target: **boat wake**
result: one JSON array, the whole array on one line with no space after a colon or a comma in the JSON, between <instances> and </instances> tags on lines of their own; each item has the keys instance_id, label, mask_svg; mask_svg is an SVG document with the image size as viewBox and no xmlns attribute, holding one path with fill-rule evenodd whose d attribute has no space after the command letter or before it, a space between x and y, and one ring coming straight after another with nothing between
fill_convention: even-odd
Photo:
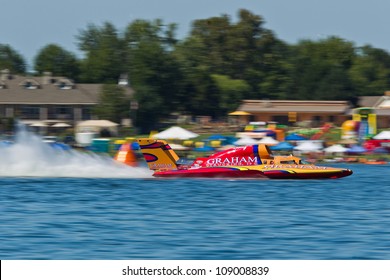
<instances>
[{"instance_id":1,"label":"boat wake","mask_svg":"<svg viewBox=\"0 0 390 280\"><path fill-rule=\"evenodd\" d=\"M2 143L0 147L0 177L67 177L90 178L152 178L152 172L146 168L142 167L131 167L115 161L111 157L72 149L68 150L62 150L54 148L42 141L41 137L28 131L23 127L20 126L15 136L15 141L11 144Z\"/></svg>"}]
</instances>

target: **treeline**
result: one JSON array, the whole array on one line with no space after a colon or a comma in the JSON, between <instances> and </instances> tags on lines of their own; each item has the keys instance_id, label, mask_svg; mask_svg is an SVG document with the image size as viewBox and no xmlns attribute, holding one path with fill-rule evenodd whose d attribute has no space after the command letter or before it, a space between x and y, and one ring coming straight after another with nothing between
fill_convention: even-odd
<instances>
[{"instance_id":1,"label":"treeline","mask_svg":"<svg viewBox=\"0 0 390 280\"><path fill-rule=\"evenodd\" d=\"M101 26L89 25L77 35L78 48L84 54L82 59L56 45L51 44L44 47L37 54L33 66L38 76L46 71L71 78L77 82L115 84L123 73L128 75L131 87L135 90L134 99L138 102L137 119L138 125L149 129L156 122L173 113L196 115L207 115L217 118L225 117L227 113L236 109L242 99L288 99L349 100L356 104L357 97L363 95L379 95L390 88L390 55L387 51L369 46L356 47L353 43L337 37L330 37L316 41L304 39L293 46L277 38L273 31L265 28L263 18L246 10L240 10L236 23L227 15L194 21L189 35L183 41L175 38L176 24L165 24L159 19L153 21L135 20L122 32L108 22ZM0 69L7 68L16 73L23 73L26 69L25 60L9 46L0 44ZM121 115L128 116L128 108L123 107Z\"/></svg>"}]
</instances>

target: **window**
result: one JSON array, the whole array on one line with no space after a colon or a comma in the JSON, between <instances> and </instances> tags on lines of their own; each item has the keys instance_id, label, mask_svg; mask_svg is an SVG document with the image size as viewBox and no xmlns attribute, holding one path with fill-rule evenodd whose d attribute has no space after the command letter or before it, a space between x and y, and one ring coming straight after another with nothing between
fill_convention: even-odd
<instances>
[{"instance_id":1,"label":"window","mask_svg":"<svg viewBox=\"0 0 390 280\"><path fill-rule=\"evenodd\" d=\"M91 109L89 108L82 108L82 120L86 120L91 119L92 115L91 113Z\"/></svg>"},{"instance_id":2,"label":"window","mask_svg":"<svg viewBox=\"0 0 390 280\"><path fill-rule=\"evenodd\" d=\"M21 106L20 109L21 114L23 118L28 119L40 119L40 108L39 106L35 106L31 105L33 106Z\"/></svg>"},{"instance_id":3,"label":"window","mask_svg":"<svg viewBox=\"0 0 390 280\"><path fill-rule=\"evenodd\" d=\"M55 114L56 118L65 120L72 119L73 115L72 114L73 111L71 107L69 106L58 106L56 107L55 108Z\"/></svg>"},{"instance_id":4,"label":"window","mask_svg":"<svg viewBox=\"0 0 390 280\"><path fill-rule=\"evenodd\" d=\"M32 79L28 79L19 84L20 85L26 89L31 90L35 89L39 89L40 87L39 83L36 81Z\"/></svg>"},{"instance_id":5,"label":"window","mask_svg":"<svg viewBox=\"0 0 390 280\"><path fill-rule=\"evenodd\" d=\"M288 125L289 123L288 116L286 115L275 115L277 116L272 116L272 120L273 122L277 122L279 124Z\"/></svg>"},{"instance_id":6,"label":"window","mask_svg":"<svg viewBox=\"0 0 390 280\"><path fill-rule=\"evenodd\" d=\"M62 90L66 90L73 89L74 85L70 80L66 79L62 79L58 81L57 80L56 84L58 87L58 88Z\"/></svg>"},{"instance_id":7,"label":"window","mask_svg":"<svg viewBox=\"0 0 390 280\"><path fill-rule=\"evenodd\" d=\"M70 107L60 106L56 108L56 113L59 114L70 114L72 112L72 108Z\"/></svg>"},{"instance_id":8,"label":"window","mask_svg":"<svg viewBox=\"0 0 390 280\"><path fill-rule=\"evenodd\" d=\"M286 160L284 161L280 161L280 164L287 164L292 165L296 164L294 160Z\"/></svg>"},{"instance_id":9,"label":"window","mask_svg":"<svg viewBox=\"0 0 390 280\"><path fill-rule=\"evenodd\" d=\"M72 89L72 85L66 84L65 82L61 82L58 87L59 87L59 89L63 90Z\"/></svg>"},{"instance_id":10,"label":"window","mask_svg":"<svg viewBox=\"0 0 390 280\"><path fill-rule=\"evenodd\" d=\"M321 120L322 120L321 116L316 115L318 116L313 116L312 119L312 125L315 126L319 126L321 124Z\"/></svg>"},{"instance_id":11,"label":"window","mask_svg":"<svg viewBox=\"0 0 390 280\"><path fill-rule=\"evenodd\" d=\"M69 105L70 106L63 105L65 106L49 106L48 109L48 118L51 119L72 120L73 118L73 110L71 106Z\"/></svg>"},{"instance_id":12,"label":"window","mask_svg":"<svg viewBox=\"0 0 390 280\"><path fill-rule=\"evenodd\" d=\"M30 82L26 82L28 83L25 83L25 88L28 89L37 89L38 87L38 86Z\"/></svg>"}]
</instances>

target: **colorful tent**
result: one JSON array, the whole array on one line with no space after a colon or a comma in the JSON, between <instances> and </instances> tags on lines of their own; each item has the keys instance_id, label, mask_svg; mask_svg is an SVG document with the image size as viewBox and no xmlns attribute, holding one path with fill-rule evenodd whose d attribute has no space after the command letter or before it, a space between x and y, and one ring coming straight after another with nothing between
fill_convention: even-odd
<instances>
[{"instance_id":1,"label":"colorful tent","mask_svg":"<svg viewBox=\"0 0 390 280\"><path fill-rule=\"evenodd\" d=\"M271 137L267 136L263 138L256 143L261 144L262 144L271 145L269 146L275 145L279 143L280 142Z\"/></svg>"},{"instance_id":2,"label":"colorful tent","mask_svg":"<svg viewBox=\"0 0 390 280\"><path fill-rule=\"evenodd\" d=\"M52 127L60 128L71 127L71 125L66 123L60 122L58 123L57 123L51 126Z\"/></svg>"},{"instance_id":3,"label":"colorful tent","mask_svg":"<svg viewBox=\"0 0 390 280\"><path fill-rule=\"evenodd\" d=\"M236 111L229 113L229 115L234 116L245 116L252 115L251 113L243 111Z\"/></svg>"},{"instance_id":4,"label":"colorful tent","mask_svg":"<svg viewBox=\"0 0 390 280\"><path fill-rule=\"evenodd\" d=\"M280 143L274 146L271 146L270 149L274 151L289 151L293 150L294 146L291 144L287 142L280 142Z\"/></svg>"},{"instance_id":5,"label":"colorful tent","mask_svg":"<svg viewBox=\"0 0 390 280\"><path fill-rule=\"evenodd\" d=\"M183 128L177 126L173 126L163 131L153 135L152 138L159 139L176 139L185 140L198 137L199 135Z\"/></svg>"},{"instance_id":6,"label":"colorful tent","mask_svg":"<svg viewBox=\"0 0 390 280\"><path fill-rule=\"evenodd\" d=\"M91 132L96 133L100 133L103 131L108 131L113 135L117 135L118 131L117 127L118 128L119 124L112 122L108 120L86 120L88 121L83 121L77 124L76 127L76 131L79 133Z\"/></svg>"},{"instance_id":7,"label":"colorful tent","mask_svg":"<svg viewBox=\"0 0 390 280\"><path fill-rule=\"evenodd\" d=\"M348 149L347 152L349 153L353 153L358 154L367 152L367 151L364 147L356 145L354 145Z\"/></svg>"},{"instance_id":8,"label":"colorful tent","mask_svg":"<svg viewBox=\"0 0 390 280\"><path fill-rule=\"evenodd\" d=\"M385 148L383 147L379 147L375 148L372 152L372 153L377 154L386 154L390 152Z\"/></svg>"},{"instance_id":9,"label":"colorful tent","mask_svg":"<svg viewBox=\"0 0 390 280\"><path fill-rule=\"evenodd\" d=\"M337 144L334 145L330 146L324 149L324 152L329 153L343 153L349 150L345 147L341 145Z\"/></svg>"},{"instance_id":10,"label":"colorful tent","mask_svg":"<svg viewBox=\"0 0 390 280\"><path fill-rule=\"evenodd\" d=\"M288 141L296 141L307 140L307 138L301 135L294 133L291 134L285 137L285 140Z\"/></svg>"},{"instance_id":11,"label":"colorful tent","mask_svg":"<svg viewBox=\"0 0 390 280\"><path fill-rule=\"evenodd\" d=\"M303 141L297 146L293 149L295 150L303 152L317 152L321 150L322 149L322 145L320 143L309 141Z\"/></svg>"},{"instance_id":12,"label":"colorful tent","mask_svg":"<svg viewBox=\"0 0 390 280\"><path fill-rule=\"evenodd\" d=\"M254 139L250 137L245 136L238 139L238 140L234 142L234 145L240 146L253 145L257 143L258 142Z\"/></svg>"},{"instance_id":13,"label":"colorful tent","mask_svg":"<svg viewBox=\"0 0 390 280\"><path fill-rule=\"evenodd\" d=\"M380 140L390 140L390 131L383 131L373 137L373 139Z\"/></svg>"}]
</instances>

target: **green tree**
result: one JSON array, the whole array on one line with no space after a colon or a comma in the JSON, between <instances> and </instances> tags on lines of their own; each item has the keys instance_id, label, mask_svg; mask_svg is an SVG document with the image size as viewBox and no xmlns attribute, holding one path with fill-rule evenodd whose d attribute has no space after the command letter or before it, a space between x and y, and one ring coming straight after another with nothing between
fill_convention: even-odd
<instances>
[{"instance_id":1,"label":"green tree","mask_svg":"<svg viewBox=\"0 0 390 280\"><path fill-rule=\"evenodd\" d=\"M263 18L244 9L238 11L238 20L234 23L228 15L224 15L194 21L190 35L181 42L175 39L176 24L165 24L159 19L153 21L135 20L120 34L111 23L106 23L101 27L91 25L79 34L79 47L86 54L81 64L82 82L115 83L121 74L128 74L131 86L135 90L134 101L138 101L137 124L144 132L154 128L172 113L182 113L196 115L210 115L215 118L225 117L226 113L237 108L242 99L296 99L351 100L357 95L377 94L389 88L390 78L390 55L385 51L367 46L356 49L353 43L337 37L330 37L318 41L304 40L295 45L289 45L277 38L273 32L265 28Z\"/></svg>"},{"instance_id":2,"label":"green tree","mask_svg":"<svg viewBox=\"0 0 390 280\"><path fill-rule=\"evenodd\" d=\"M110 23L107 22L101 27L89 24L86 30L82 30L78 36L77 36L79 49L84 52L86 58L81 61L81 81L89 83L116 83L120 75L124 73L125 66L127 62L126 54L124 48L123 38L120 37L115 27Z\"/></svg>"},{"instance_id":3,"label":"green tree","mask_svg":"<svg viewBox=\"0 0 390 280\"><path fill-rule=\"evenodd\" d=\"M79 69L79 63L75 55L65 50L59 46L54 44L49 44L40 50L38 54L35 58L35 64L34 69L41 75L47 71L51 72L55 76L64 76L73 80L77 81L80 70Z\"/></svg>"},{"instance_id":4,"label":"green tree","mask_svg":"<svg viewBox=\"0 0 390 280\"><path fill-rule=\"evenodd\" d=\"M256 95L253 97L264 99L268 98L275 99L288 99L290 98L293 82L291 75L293 66L289 60L289 56L291 55L290 47L282 41L276 38L274 34L271 31L265 30L259 42L262 51L261 58L261 62L259 66L261 70L257 87ZM255 77L259 75L259 71L253 70ZM252 82L255 83L256 79Z\"/></svg>"},{"instance_id":5,"label":"green tree","mask_svg":"<svg viewBox=\"0 0 390 280\"><path fill-rule=\"evenodd\" d=\"M101 119L106 119L110 120L114 122L120 123L123 118L129 118L130 101L130 97L126 95L124 88L120 86L112 84L105 84L102 88L99 98L98 105L96 105L94 109L94 113Z\"/></svg>"},{"instance_id":6,"label":"green tree","mask_svg":"<svg viewBox=\"0 0 390 280\"><path fill-rule=\"evenodd\" d=\"M24 74L26 71L26 64L25 59L10 46L8 45L0 44L0 70L7 69L12 73L20 74Z\"/></svg>"},{"instance_id":7,"label":"green tree","mask_svg":"<svg viewBox=\"0 0 390 280\"><path fill-rule=\"evenodd\" d=\"M218 106L221 110L221 113L225 115L231 111L236 110L237 106L242 100L248 91L250 91L250 87L245 80L232 79L227 76L223 75L214 74L212 77L218 89L220 98Z\"/></svg>"},{"instance_id":8,"label":"green tree","mask_svg":"<svg viewBox=\"0 0 390 280\"><path fill-rule=\"evenodd\" d=\"M227 15L200 20L194 22L190 37L178 45L177 53L180 58L180 63L187 74L193 70L197 71L201 69L211 75L223 75L235 80L243 80L250 88L242 93L242 98L277 98L286 96L291 87L292 82L290 77L291 67L288 60L289 50L288 45L277 39L273 33L263 27L264 21L261 17L253 14L247 10L243 9L238 12L239 18L238 22L234 24ZM218 100L224 100L224 93L220 91Z\"/></svg>"},{"instance_id":9,"label":"green tree","mask_svg":"<svg viewBox=\"0 0 390 280\"><path fill-rule=\"evenodd\" d=\"M194 21L191 33L191 37L196 40L200 40L202 45L199 58L201 59L201 64L208 65L210 73L214 73L223 74L229 71L231 65L227 56L228 52L229 32L231 28L230 18L226 15L223 16Z\"/></svg>"},{"instance_id":10,"label":"green tree","mask_svg":"<svg viewBox=\"0 0 390 280\"><path fill-rule=\"evenodd\" d=\"M300 42L294 48L291 58L294 69L292 76L294 81L291 99L312 99L316 100L347 99L353 95L353 85L349 77L348 72L353 63L355 55L355 51L353 43L344 40L337 37L331 37L317 42L306 40Z\"/></svg>"},{"instance_id":11,"label":"green tree","mask_svg":"<svg viewBox=\"0 0 390 280\"><path fill-rule=\"evenodd\" d=\"M219 118L224 110L220 105L220 96L218 86L209 73L206 72L199 69L194 70L188 78L186 86L186 92L188 96L188 110L194 115L199 115L210 116L214 118Z\"/></svg>"},{"instance_id":12,"label":"green tree","mask_svg":"<svg viewBox=\"0 0 390 280\"><path fill-rule=\"evenodd\" d=\"M260 79L263 75L263 56L269 51L263 47L267 46L263 43L264 34L270 32L263 27L264 20L261 16L255 15L249 11L244 9L238 11L239 19L237 23L232 26L229 38L228 47L228 58L231 62L231 68L233 72L230 76L240 79L245 79L256 91L257 85L260 81Z\"/></svg>"},{"instance_id":13,"label":"green tree","mask_svg":"<svg viewBox=\"0 0 390 280\"><path fill-rule=\"evenodd\" d=\"M136 88L135 97L139 105L139 109L137 111L136 123L135 125L139 128L141 133L149 133L150 130L157 129L162 116L160 109L164 106L164 102L163 97L156 93L154 88L147 85L138 85Z\"/></svg>"},{"instance_id":14,"label":"green tree","mask_svg":"<svg viewBox=\"0 0 390 280\"><path fill-rule=\"evenodd\" d=\"M128 61L127 68L132 86L136 92L135 96L139 105L137 120L137 126L142 128L144 131L152 129L164 118L173 112L181 109L178 99L182 90L180 89L182 81L180 70L172 51L176 42L174 38L175 25L164 25L160 19L152 22L143 20L136 20L126 28L125 37Z\"/></svg>"},{"instance_id":15,"label":"green tree","mask_svg":"<svg viewBox=\"0 0 390 280\"><path fill-rule=\"evenodd\" d=\"M390 54L382 49L374 48L368 45L357 49L357 53L358 53L349 72L351 79L354 84L356 93L359 95L377 95L382 93L390 88Z\"/></svg>"}]
</instances>

